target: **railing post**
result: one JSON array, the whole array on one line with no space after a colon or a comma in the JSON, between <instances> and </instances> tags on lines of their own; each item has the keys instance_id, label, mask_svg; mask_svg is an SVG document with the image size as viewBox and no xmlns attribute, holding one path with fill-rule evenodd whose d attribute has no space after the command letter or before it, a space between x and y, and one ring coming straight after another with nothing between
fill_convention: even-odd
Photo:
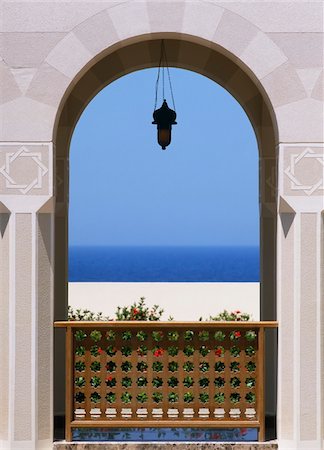
<instances>
[{"instance_id":1,"label":"railing post","mask_svg":"<svg viewBox=\"0 0 324 450\"><path fill-rule=\"evenodd\" d=\"M65 437L66 441L70 442L72 439L71 427L72 415L72 395L73 391L72 374L72 328L67 325L66 332L66 400Z\"/></svg>"},{"instance_id":2,"label":"railing post","mask_svg":"<svg viewBox=\"0 0 324 450\"><path fill-rule=\"evenodd\" d=\"M265 409L264 404L265 376L264 365L265 345L264 332L264 328L262 325L259 330L258 343L259 350L258 355L258 372L259 376L258 389L258 396L259 402L258 407L260 427L259 430L259 441L265 441Z\"/></svg>"}]
</instances>

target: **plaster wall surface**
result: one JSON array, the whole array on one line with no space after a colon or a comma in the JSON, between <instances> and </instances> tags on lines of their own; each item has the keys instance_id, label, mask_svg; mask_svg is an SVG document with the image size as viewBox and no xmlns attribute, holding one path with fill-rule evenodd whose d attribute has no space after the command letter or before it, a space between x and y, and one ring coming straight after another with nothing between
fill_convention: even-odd
<instances>
[{"instance_id":1,"label":"plaster wall surface","mask_svg":"<svg viewBox=\"0 0 324 450\"><path fill-rule=\"evenodd\" d=\"M174 64L198 71L227 87L248 111L260 145L262 245L265 253L275 258L276 282L261 286L261 298L278 298L261 304L261 316L268 319L277 315L279 321L278 398L278 429L279 449L324 449L324 432L323 329L323 170L324 166L323 143L323 1L254 1L250 0L224 1L132 1L38 1L2 1L0 15L0 255L1 266L0 289L1 360L0 375L0 447L10 450L52 448L52 324L54 304L57 318L63 318L66 304L66 283L58 281L54 300L54 254L63 274L66 266L65 246L68 179L68 144L75 121L91 97L106 84L130 71L156 65L154 39L174 39L171 58ZM126 50L129 45L137 45L141 55ZM62 247L53 241L58 232L63 236ZM276 235L276 241L269 239L270 235ZM201 50L192 51L194 44ZM196 60L190 65L191 55Z\"/></svg>"},{"instance_id":2,"label":"plaster wall surface","mask_svg":"<svg viewBox=\"0 0 324 450\"><path fill-rule=\"evenodd\" d=\"M164 311L162 320L168 320L169 316L179 321L196 321L201 317L207 319L220 313L225 309L232 311L238 310L249 313L255 321L260 319L260 290L259 283L84 283L70 282L68 286L69 294L68 298L70 306L74 308L89 308L89 302L91 298L91 309L100 312L113 319L118 306L128 306L141 297L145 297L145 301L150 307L157 303Z\"/></svg>"}]
</instances>

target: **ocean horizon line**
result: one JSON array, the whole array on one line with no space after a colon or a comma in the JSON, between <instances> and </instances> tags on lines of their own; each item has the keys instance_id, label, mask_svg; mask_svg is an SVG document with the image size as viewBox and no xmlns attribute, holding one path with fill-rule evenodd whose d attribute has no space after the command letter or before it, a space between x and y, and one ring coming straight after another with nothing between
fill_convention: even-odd
<instances>
[{"instance_id":1,"label":"ocean horizon line","mask_svg":"<svg viewBox=\"0 0 324 450\"><path fill-rule=\"evenodd\" d=\"M132 245L124 244L107 244L102 245L96 244L81 244L83 245L76 244L72 244L67 247L72 248L121 248L125 247L126 248L260 248L260 245L227 245L221 244L209 245L199 244L195 245L189 244L191 245L176 245L170 244L166 245L162 244L161 245L153 244L155 245L145 244L130 244Z\"/></svg>"}]
</instances>

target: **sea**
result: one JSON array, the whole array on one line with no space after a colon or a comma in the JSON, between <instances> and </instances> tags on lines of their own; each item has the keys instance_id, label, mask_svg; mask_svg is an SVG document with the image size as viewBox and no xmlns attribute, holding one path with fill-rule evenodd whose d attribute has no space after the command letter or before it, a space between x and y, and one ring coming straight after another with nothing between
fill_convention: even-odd
<instances>
[{"instance_id":1,"label":"sea","mask_svg":"<svg viewBox=\"0 0 324 450\"><path fill-rule=\"evenodd\" d=\"M131 247L123 246L96 247L92 246L71 246L69 250L69 282L76 282L259 282L259 247L199 247L135 246Z\"/></svg>"}]
</instances>

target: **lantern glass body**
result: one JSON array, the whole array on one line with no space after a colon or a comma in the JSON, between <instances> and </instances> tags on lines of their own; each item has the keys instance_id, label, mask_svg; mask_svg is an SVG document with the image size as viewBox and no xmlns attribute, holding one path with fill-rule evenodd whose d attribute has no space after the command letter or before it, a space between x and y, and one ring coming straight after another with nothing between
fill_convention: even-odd
<instances>
[{"instance_id":1,"label":"lantern glass body","mask_svg":"<svg viewBox=\"0 0 324 450\"><path fill-rule=\"evenodd\" d=\"M169 144L170 144L171 140L171 128L159 128L158 131L158 142L164 151Z\"/></svg>"}]
</instances>

